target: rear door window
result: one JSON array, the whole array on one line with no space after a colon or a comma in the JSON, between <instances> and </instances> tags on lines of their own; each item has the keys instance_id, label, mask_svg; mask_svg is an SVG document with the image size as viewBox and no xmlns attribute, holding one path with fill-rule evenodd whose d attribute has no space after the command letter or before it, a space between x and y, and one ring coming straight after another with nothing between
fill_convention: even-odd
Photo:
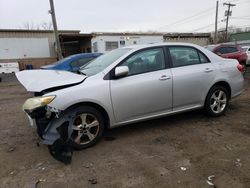
<instances>
[{"instance_id":1,"label":"rear door window","mask_svg":"<svg viewBox=\"0 0 250 188\"><path fill-rule=\"evenodd\" d=\"M195 49L190 47L186 47L178 46L176 47L169 47L170 54L172 61L173 67L176 67L185 66L198 64L205 63L209 62L208 58L203 55L203 54L199 52Z\"/></svg>"},{"instance_id":2,"label":"rear door window","mask_svg":"<svg viewBox=\"0 0 250 188\"><path fill-rule=\"evenodd\" d=\"M203 63L209 63L210 61L205 55L200 52L199 51L200 62Z\"/></svg>"}]
</instances>

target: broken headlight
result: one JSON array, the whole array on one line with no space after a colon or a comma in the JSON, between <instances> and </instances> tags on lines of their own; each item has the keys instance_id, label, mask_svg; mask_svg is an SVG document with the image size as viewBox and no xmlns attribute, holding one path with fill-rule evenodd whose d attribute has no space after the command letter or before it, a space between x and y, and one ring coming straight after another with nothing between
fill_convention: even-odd
<instances>
[{"instance_id":1,"label":"broken headlight","mask_svg":"<svg viewBox=\"0 0 250 188\"><path fill-rule=\"evenodd\" d=\"M33 111L33 110L44 106L52 102L56 96L42 96L40 97L35 97L27 99L23 105L23 110L26 111Z\"/></svg>"}]
</instances>

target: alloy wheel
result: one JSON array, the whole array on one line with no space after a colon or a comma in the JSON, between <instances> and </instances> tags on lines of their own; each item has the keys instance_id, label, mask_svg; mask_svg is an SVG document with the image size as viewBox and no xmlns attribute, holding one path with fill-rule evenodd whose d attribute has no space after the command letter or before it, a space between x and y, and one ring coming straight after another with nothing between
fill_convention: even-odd
<instances>
[{"instance_id":1,"label":"alloy wheel","mask_svg":"<svg viewBox=\"0 0 250 188\"><path fill-rule=\"evenodd\" d=\"M221 90L216 90L212 95L210 99L210 107L213 112L217 114L221 113L226 107L227 103L227 96L225 92Z\"/></svg>"},{"instance_id":2,"label":"alloy wheel","mask_svg":"<svg viewBox=\"0 0 250 188\"><path fill-rule=\"evenodd\" d=\"M96 117L93 115L89 113L84 113L79 115L75 118L75 119L73 123L73 128L72 126L73 132L71 138L76 144L83 145L87 144L94 140L97 136L99 132L100 128L100 124Z\"/></svg>"}]
</instances>

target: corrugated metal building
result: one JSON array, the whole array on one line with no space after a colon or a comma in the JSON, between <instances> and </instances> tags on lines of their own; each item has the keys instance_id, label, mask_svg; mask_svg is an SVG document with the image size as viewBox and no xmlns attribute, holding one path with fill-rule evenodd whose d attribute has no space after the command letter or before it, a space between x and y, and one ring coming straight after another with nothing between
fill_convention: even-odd
<instances>
[{"instance_id":1,"label":"corrugated metal building","mask_svg":"<svg viewBox=\"0 0 250 188\"><path fill-rule=\"evenodd\" d=\"M164 34L164 41L167 42L183 42L196 44L202 46L203 46L207 45L211 43L211 34L209 33L168 33Z\"/></svg>"},{"instance_id":2,"label":"corrugated metal building","mask_svg":"<svg viewBox=\"0 0 250 188\"><path fill-rule=\"evenodd\" d=\"M49 30L31 30L13 29L0 29L0 39L44 39L48 41L49 49L49 56L47 57L56 57L55 44L55 39L53 31ZM78 30L67 30L63 31L59 31L60 34L79 34L80 31ZM31 40L26 42L28 46L30 41L31 43ZM0 44L2 46L4 46L4 44ZM2 59L1 56L0 59ZM25 58L27 57L22 57ZM14 41L13 43L15 43ZM43 56L42 54L41 56ZM28 56L27 58L29 58Z\"/></svg>"},{"instance_id":3,"label":"corrugated metal building","mask_svg":"<svg viewBox=\"0 0 250 188\"><path fill-rule=\"evenodd\" d=\"M12 29L0 29L0 62L19 62L21 69L24 69L27 64L32 64L34 68L38 68L42 65L49 64L56 61L57 57L56 56L55 39L54 34L52 30L34 30ZM80 30L66 30L64 31L59 31L60 34L79 34Z\"/></svg>"}]
</instances>

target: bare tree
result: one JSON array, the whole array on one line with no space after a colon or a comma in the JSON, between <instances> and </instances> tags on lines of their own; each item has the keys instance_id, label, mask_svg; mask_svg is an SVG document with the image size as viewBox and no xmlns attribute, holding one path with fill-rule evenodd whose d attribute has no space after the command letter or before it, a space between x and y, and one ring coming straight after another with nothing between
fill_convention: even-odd
<instances>
[{"instance_id":1,"label":"bare tree","mask_svg":"<svg viewBox=\"0 0 250 188\"><path fill-rule=\"evenodd\" d=\"M31 22L26 22L22 24L24 25L20 28L23 28L29 30L34 30L35 28L35 26L33 22L29 23Z\"/></svg>"},{"instance_id":2,"label":"bare tree","mask_svg":"<svg viewBox=\"0 0 250 188\"><path fill-rule=\"evenodd\" d=\"M43 22L39 24L35 24L32 22L26 22L20 27L19 27L20 29L33 30L52 30L52 23L50 22Z\"/></svg>"},{"instance_id":3,"label":"bare tree","mask_svg":"<svg viewBox=\"0 0 250 188\"><path fill-rule=\"evenodd\" d=\"M43 30L52 30L52 23L50 22L42 22L40 25Z\"/></svg>"}]
</instances>

